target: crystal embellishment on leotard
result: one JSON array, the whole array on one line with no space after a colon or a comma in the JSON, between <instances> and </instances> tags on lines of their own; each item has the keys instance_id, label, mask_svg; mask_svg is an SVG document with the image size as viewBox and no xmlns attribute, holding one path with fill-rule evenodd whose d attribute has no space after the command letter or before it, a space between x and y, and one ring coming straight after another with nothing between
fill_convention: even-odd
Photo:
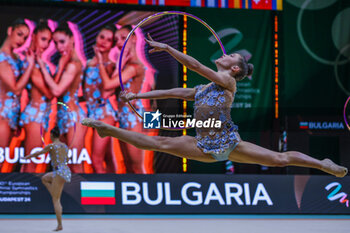
<instances>
[{"instance_id":1,"label":"crystal embellishment on leotard","mask_svg":"<svg viewBox=\"0 0 350 233\"><path fill-rule=\"evenodd\" d=\"M10 128L16 131L18 122L20 111L20 104L19 97L12 92L10 91L6 93L7 98L0 99L0 117L4 119L8 120ZM18 58L14 59L9 55L3 52L0 52L0 62L5 62L5 61L10 65L16 80L19 78L25 67L22 61Z\"/></svg>"},{"instance_id":2,"label":"crystal embellishment on leotard","mask_svg":"<svg viewBox=\"0 0 350 233\"><path fill-rule=\"evenodd\" d=\"M60 133L63 134L68 133L69 129L73 127L77 122L82 120L84 119L86 115L85 113L78 103L78 96L77 91L74 95L72 99L70 96L70 92L67 92L62 98L62 103L68 106L70 105L69 101L74 101L78 108L75 112L70 110L66 107L64 105L57 105L57 124L60 130Z\"/></svg>"},{"instance_id":3,"label":"crystal embellishment on leotard","mask_svg":"<svg viewBox=\"0 0 350 233\"><path fill-rule=\"evenodd\" d=\"M142 122L142 119L138 117L137 116L132 110L129 106L122 106L122 108L120 112L119 113L119 118L120 128L133 128L135 127L137 122ZM130 101L130 102L138 113L143 116L144 110L145 112L141 99L137 99ZM132 79L131 79L126 83L125 82L124 87L128 89L129 89L131 85ZM120 98L119 101L121 101Z\"/></svg>"},{"instance_id":4,"label":"crystal embellishment on leotard","mask_svg":"<svg viewBox=\"0 0 350 233\"><path fill-rule=\"evenodd\" d=\"M38 101L34 102L31 97L30 94L33 87L33 85L30 81L26 86L30 101L27 105L22 113L21 112L19 124L22 127L29 123L34 122L40 124L46 132L48 130L49 122L49 116L51 112L51 108L49 103L49 99L45 96L44 95L42 96L40 101ZM50 74L50 69L48 65L46 63L45 65L46 69ZM39 70L40 68L39 64L36 63L36 66Z\"/></svg>"},{"instance_id":5,"label":"crystal embellishment on leotard","mask_svg":"<svg viewBox=\"0 0 350 233\"><path fill-rule=\"evenodd\" d=\"M51 163L53 170L53 176L59 175L60 176L66 180L66 182L70 182L71 180L71 172L67 164L68 164L67 157L68 159L68 147L64 144L53 144L51 148L53 151L54 152L51 151L50 155L51 159ZM65 153L65 155L63 159L59 157L59 149L62 147L64 147Z\"/></svg>"},{"instance_id":6,"label":"crystal embellishment on leotard","mask_svg":"<svg viewBox=\"0 0 350 233\"><path fill-rule=\"evenodd\" d=\"M99 74L99 67L89 66L86 70L85 89L85 93L87 101L88 117L97 120L101 120L111 115L115 121L117 120L115 111L112 106L108 98L103 98L103 97L99 88L102 82L102 80Z\"/></svg>"},{"instance_id":7,"label":"crystal embellishment on leotard","mask_svg":"<svg viewBox=\"0 0 350 233\"><path fill-rule=\"evenodd\" d=\"M238 128L231 119L230 113L233 97L230 97L229 91L214 83L210 83L209 85L199 85L195 87L196 92L195 96L194 113L194 117L198 120L207 120L209 117L217 119L221 121L222 125L220 129L214 129L196 128L196 132L197 146L202 149L206 153L213 153L218 154L223 153L233 145L240 141L238 132Z\"/></svg>"}]
</instances>

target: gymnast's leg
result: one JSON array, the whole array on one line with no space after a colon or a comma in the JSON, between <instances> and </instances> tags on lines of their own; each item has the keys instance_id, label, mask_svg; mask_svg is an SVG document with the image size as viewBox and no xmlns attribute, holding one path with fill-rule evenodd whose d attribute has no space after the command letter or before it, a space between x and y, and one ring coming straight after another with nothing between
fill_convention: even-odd
<instances>
[{"instance_id":1,"label":"gymnast's leg","mask_svg":"<svg viewBox=\"0 0 350 233\"><path fill-rule=\"evenodd\" d=\"M295 166L305 167L318 169L330 174L334 175L338 177L344 177L347 173L347 168L338 165L327 159L322 160L318 160L307 155L296 151L290 151L281 153L272 151L267 149L245 141L241 141L237 146L230 154L229 158L231 161L244 163L257 164L274 167Z\"/></svg>"},{"instance_id":2,"label":"gymnast's leg","mask_svg":"<svg viewBox=\"0 0 350 233\"><path fill-rule=\"evenodd\" d=\"M98 133L101 137L111 136L117 138L122 141L131 144L140 149L147 150L158 151L168 153L174 155L178 157L201 161L202 162L215 162L216 160L210 155L205 153L197 147L197 140L193 137L187 136L173 137L151 136L145 135L141 133L126 130L114 127L105 123L87 118L82 121L82 124L96 129Z\"/></svg>"},{"instance_id":3,"label":"gymnast's leg","mask_svg":"<svg viewBox=\"0 0 350 233\"><path fill-rule=\"evenodd\" d=\"M58 231L63 230L62 219L62 207L60 199L61 199L62 192L65 182L65 181L61 176L57 175L53 178L52 183L52 192L51 194L57 221L58 224L56 229L53 231Z\"/></svg>"}]
</instances>

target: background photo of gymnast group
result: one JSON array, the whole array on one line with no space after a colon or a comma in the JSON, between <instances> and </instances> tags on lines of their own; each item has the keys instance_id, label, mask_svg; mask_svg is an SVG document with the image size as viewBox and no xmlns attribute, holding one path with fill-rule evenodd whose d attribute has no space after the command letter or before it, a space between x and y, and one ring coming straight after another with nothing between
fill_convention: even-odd
<instances>
[{"instance_id":1,"label":"background photo of gymnast group","mask_svg":"<svg viewBox=\"0 0 350 233\"><path fill-rule=\"evenodd\" d=\"M29 49L34 53L35 66L23 90L14 97L9 97L5 84L1 83L1 104L0 131L11 131L1 139L0 150L0 172L18 172L41 173L50 170L48 155L24 161L23 157L40 149L50 143L50 131L56 124L60 128L61 140L69 146L69 165L73 173L153 173L153 152L140 150L134 147L110 138L102 139L92 130L81 125L80 121L87 116L110 124L122 128L157 136L158 130L143 130L142 119L125 103L118 98L121 90L120 84L105 87L99 78L98 64L103 62L110 79L119 79L116 66L121 49L128 34L137 23L155 12L124 10L74 9L39 7L29 11L24 7L6 7L1 16L2 42L16 43L14 51L19 57L11 59L6 52L1 51L1 62L7 61L11 70L20 73L17 78L23 74L28 66ZM179 17L170 15L153 20L138 28L129 40L124 52L123 71L134 70L134 75L123 82L124 88L135 93L149 91L155 89L167 89L178 86L178 67L175 61L171 61L167 54L149 55L143 36L149 33L156 39L161 40L178 49L179 38ZM165 109L161 104L147 100L139 100L131 102L140 115L145 111L152 111L156 108ZM78 70L74 78L63 75L73 63ZM8 35L8 27L19 35L26 34L26 27L30 33L22 40ZM20 111L11 113L10 118L8 108L14 107L14 98L19 100ZM170 111L178 111L177 102L164 103ZM45 75L46 71L56 83L48 83Z\"/></svg>"}]
</instances>

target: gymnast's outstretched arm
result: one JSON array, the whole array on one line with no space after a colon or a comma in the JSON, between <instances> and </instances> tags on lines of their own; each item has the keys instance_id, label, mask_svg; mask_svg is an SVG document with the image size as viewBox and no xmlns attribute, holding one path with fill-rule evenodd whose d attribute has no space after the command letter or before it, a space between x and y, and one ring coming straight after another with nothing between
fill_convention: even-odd
<instances>
[{"instance_id":1,"label":"gymnast's outstretched arm","mask_svg":"<svg viewBox=\"0 0 350 233\"><path fill-rule=\"evenodd\" d=\"M145 39L148 44L153 48L149 51L150 53L164 51L168 52L172 56L178 61L189 69L194 71L202 76L215 83L227 89L231 90L235 86L234 81L227 73L223 72L218 72L211 69L202 64L194 58L177 50L166 44L154 41L148 33L149 40Z\"/></svg>"},{"instance_id":2,"label":"gymnast's outstretched arm","mask_svg":"<svg viewBox=\"0 0 350 233\"><path fill-rule=\"evenodd\" d=\"M47 145L46 147L41 150L29 155L25 156L24 159L30 159L28 158L36 157L42 154L44 154L51 151L52 147L52 145Z\"/></svg>"},{"instance_id":3,"label":"gymnast's outstretched arm","mask_svg":"<svg viewBox=\"0 0 350 233\"><path fill-rule=\"evenodd\" d=\"M191 101L195 100L194 99L195 93L195 89L193 88L171 88L173 89L161 90L156 90L143 93L137 93L137 94L129 92L129 93L125 92L125 91L121 93L120 97L122 100L126 102L135 99L164 99L173 98L186 100Z\"/></svg>"}]
</instances>

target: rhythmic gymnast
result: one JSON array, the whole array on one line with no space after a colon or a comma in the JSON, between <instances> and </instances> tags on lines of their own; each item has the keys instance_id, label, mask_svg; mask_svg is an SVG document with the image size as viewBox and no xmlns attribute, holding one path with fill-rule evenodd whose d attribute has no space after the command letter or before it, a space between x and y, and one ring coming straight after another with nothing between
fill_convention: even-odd
<instances>
[{"instance_id":1,"label":"rhythmic gymnast","mask_svg":"<svg viewBox=\"0 0 350 233\"><path fill-rule=\"evenodd\" d=\"M114 93L114 89L103 89L101 75L107 76L111 76L115 68L114 63L110 60L108 56L114 44L114 35L116 31L116 27L112 24L103 26L97 35L96 39L96 43L94 47L95 56L87 62L87 66L85 69L83 79L84 95L88 112L88 117L96 120L100 120L113 126L117 120L116 114L108 97ZM112 140L108 138L101 139L96 131L94 129L92 140L92 154L91 152L92 163L95 173L115 173L116 165L114 165L113 156L111 150L111 144ZM106 168L103 167L105 161L106 163Z\"/></svg>"},{"instance_id":2,"label":"rhythmic gymnast","mask_svg":"<svg viewBox=\"0 0 350 233\"><path fill-rule=\"evenodd\" d=\"M58 225L54 231L58 231L63 230L62 221L62 206L60 201L62 192L65 182L71 182L71 171L67 165L68 157L68 146L59 140L60 136L60 132L58 126L55 126L50 132L52 143L48 145L40 151L34 153L25 157L27 159L38 156L44 154L48 152L50 153L51 163L53 171L46 174L42 177L42 181L48 190L52 198L53 203Z\"/></svg>"},{"instance_id":3,"label":"rhythmic gymnast","mask_svg":"<svg viewBox=\"0 0 350 233\"><path fill-rule=\"evenodd\" d=\"M35 63L35 59L33 51L30 49L26 51L27 64L20 60L19 56L14 53L14 50L19 48L24 44L28 37L30 32L29 28L24 19L16 19L7 29L7 36L0 49L0 130L1 134L0 147L6 148L10 143L15 131L18 129L18 121L20 114L20 102L22 90L25 88L31 76Z\"/></svg>"},{"instance_id":4,"label":"rhythmic gymnast","mask_svg":"<svg viewBox=\"0 0 350 233\"><path fill-rule=\"evenodd\" d=\"M86 128L79 124L75 128L75 123L74 119L80 120L85 118L86 114L81 107L78 100L78 92L82 79L82 69L83 65L79 58L75 48L74 36L67 22L63 22L57 27L53 33L53 39L56 48L61 55L56 73L53 77L48 71L43 60L39 57L36 57L45 81L53 95L57 98L59 102L63 102L72 111L69 111L64 107L58 105L57 114L57 124L60 130L60 134L64 135L65 142L68 144L70 143L70 147L78 149L77 150L78 155L84 147L84 140ZM70 167L74 173L83 173L84 171L83 164L70 164Z\"/></svg>"},{"instance_id":5,"label":"rhythmic gymnast","mask_svg":"<svg viewBox=\"0 0 350 233\"><path fill-rule=\"evenodd\" d=\"M224 55L215 61L217 72L205 66L192 57L182 53L166 44L154 41L149 35L146 41L152 48L149 53L164 51L168 53L185 66L211 81L211 83L204 85L199 85L194 88L175 88L167 90L157 90L144 93L123 93L123 97L124 101L129 101L135 99L154 99L177 98L191 101L195 101L194 106L194 118L198 120L206 120L209 118L214 118L222 121L221 128L217 129L210 129L196 128L196 137L186 136L175 137L149 136L142 134L121 129L87 118L82 121L82 124L96 129L101 137L111 136L142 149L168 153L179 157L206 162L212 162L228 160L241 163L257 164L274 167L295 166L306 167L318 169L338 177L344 177L347 173L347 168L337 165L329 159L318 160L307 155L296 151L280 152L275 152L242 140L237 132L238 128L234 124L231 119L230 112L236 91L236 82L240 81L247 76L251 75L253 71L253 65L246 62L245 58L236 53L228 55Z\"/></svg>"},{"instance_id":6,"label":"rhythmic gymnast","mask_svg":"<svg viewBox=\"0 0 350 233\"><path fill-rule=\"evenodd\" d=\"M43 74L40 68L39 64L35 64L29 81L29 85L26 86L28 92L29 102L21 114L19 124L21 126L25 128L26 135L33 135L40 131L42 126L47 133L49 125L49 116L51 112L50 105L50 101L54 97L44 81ZM49 47L52 36L52 33L46 20L40 20L37 24L33 32L30 48L40 59L43 52ZM30 153L33 148L42 146L42 141L41 137L29 137L27 136L24 143L26 152ZM36 164L31 161L30 163L22 165L21 172L25 172L34 173L36 169ZM49 65L45 64L47 71L50 72Z\"/></svg>"}]
</instances>

